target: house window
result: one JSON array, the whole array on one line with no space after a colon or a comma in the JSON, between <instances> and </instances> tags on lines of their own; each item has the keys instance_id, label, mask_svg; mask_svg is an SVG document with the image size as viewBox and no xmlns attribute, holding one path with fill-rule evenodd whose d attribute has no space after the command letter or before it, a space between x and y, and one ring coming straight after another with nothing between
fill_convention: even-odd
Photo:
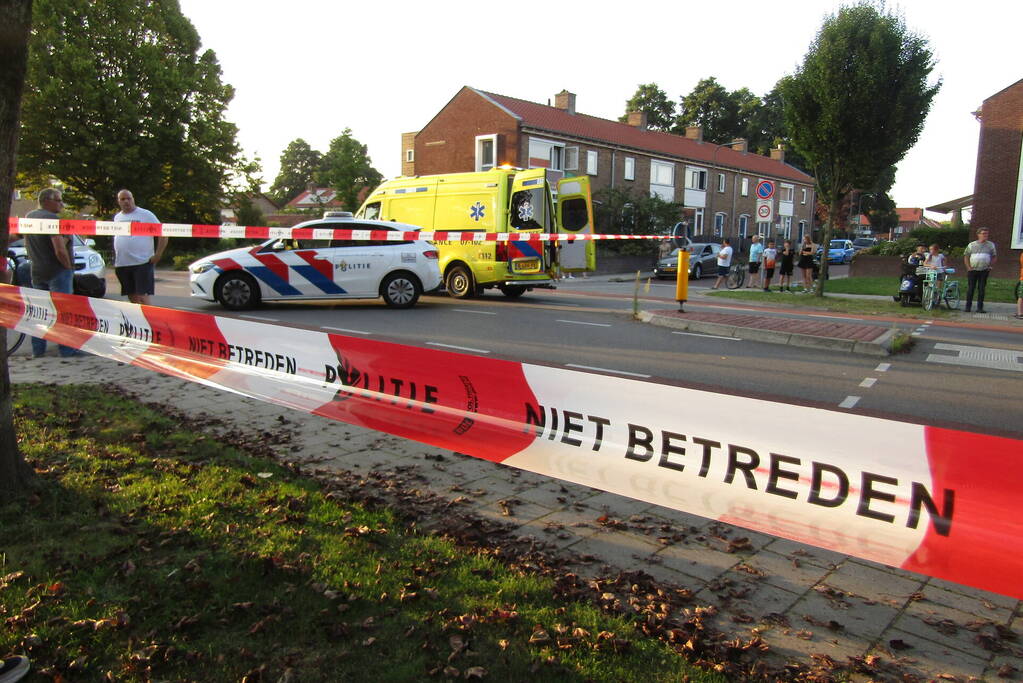
<instances>
[{"instance_id":1,"label":"house window","mask_svg":"<svg viewBox=\"0 0 1023 683\"><path fill-rule=\"evenodd\" d=\"M706 190L707 182L707 171L702 169L687 167L686 170L686 189L702 190Z\"/></svg>"},{"instance_id":2,"label":"house window","mask_svg":"<svg viewBox=\"0 0 1023 683\"><path fill-rule=\"evenodd\" d=\"M704 209L700 208L695 210L694 221L694 228L695 234L699 235L703 233L704 225Z\"/></svg>"},{"instance_id":3,"label":"house window","mask_svg":"<svg viewBox=\"0 0 1023 683\"><path fill-rule=\"evenodd\" d=\"M798 230L799 234L798 236L798 240L801 241L807 233L807 225L806 221L800 221L798 225Z\"/></svg>"},{"instance_id":4,"label":"house window","mask_svg":"<svg viewBox=\"0 0 1023 683\"><path fill-rule=\"evenodd\" d=\"M481 171L490 170L496 166L496 156L497 134L482 136L476 136L476 164L475 171Z\"/></svg>"},{"instance_id":5,"label":"house window","mask_svg":"<svg viewBox=\"0 0 1023 683\"><path fill-rule=\"evenodd\" d=\"M717 212L714 217L714 235L719 237L723 235L726 215L721 212Z\"/></svg>"},{"instance_id":6,"label":"house window","mask_svg":"<svg viewBox=\"0 0 1023 683\"><path fill-rule=\"evenodd\" d=\"M565 170L578 170L579 149L575 146L565 148Z\"/></svg>"},{"instance_id":7,"label":"house window","mask_svg":"<svg viewBox=\"0 0 1023 683\"><path fill-rule=\"evenodd\" d=\"M780 190L779 201L788 202L792 202L794 190L793 186L789 185L781 185L779 189Z\"/></svg>"},{"instance_id":8,"label":"house window","mask_svg":"<svg viewBox=\"0 0 1023 683\"><path fill-rule=\"evenodd\" d=\"M674 181L674 164L666 162L651 160L651 173L650 190L652 196L656 196L665 201L673 202L675 194Z\"/></svg>"},{"instance_id":9,"label":"house window","mask_svg":"<svg viewBox=\"0 0 1023 683\"><path fill-rule=\"evenodd\" d=\"M805 205L807 200L807 189L802 187L801 192L801 204Z\"/></svg>"},{"instance_id":10,"label":"house window","mask_svg":"<svg viewBox=\"0 0 1023 683\"><path fill-rule=\"evenodd\" d=\"M635 180L635 159L631 157L625 157L624 162L624 180Z\"/></svg>"},{"instance_id":11,"label":"house window","mask_svg":"<svg viewBox=\"0 0 1023 683\"><path fill-rule=\"evenodd\" d=\"M782 232L784 239L788 239L791 240L792 226L792 216L782 216L781 218Z\"/></svg>"},{"instance_id":12,"label":"house window","mask_svg":"<svg viewBox=\"0 0 1023 683\"><path fill-rule=\"evenodd\" d=\"M757 234L761 236L762 239L767 237L770 231L770 222L757 222Z\"/></svg>"},{"instance_id":13,"label":"house window","mask_svg":"<svg viewBox=\"0 0 1023 683\"><path fill-rule=\"evenodd\" d=\"M742 178L741 183L741 190L740 192L742 196L748 196L749 192L749 178Z\"/></svg>"},{"instance_id":14,"label":"house window","mask_svg":"<svg viewBox=\"0 0 1023 683\"><path fill-rule=\"evenodd\" d=\"M748 234L748 227L750 215L746 214L742 214L739 218L739 238L746 238Z\"/></svg>"},{"instance_id":15,"label":"house window","mask_svg":"<svg viewBox=\"0 0 1023 683\"><path fill-rule=\"evenodd\" d=\"M721 193L725 192L726 179L724 174L718 174L718 192Z\"/></svg>"},{"instance_id":16,"label":"house window","mask_svg":"<svg viewBox=\"0 0 1023 683\"><path fill-rule=\"evenodd\" d=\"M587 173L590 175L597 175L598 169L598 152L594 150L587 150Z\"/></svg>"},{"instance_id":17,"label":"house window","mask_svg":"<svg viewBox=\"0 0 1023 683\"><path fill-rule=\"evenodd\" d=\"M541 167L559 171L564 170L565 144L541 139L531 138L529 141L529 162L528 167L533 168Z\"/></svg>"},{"instance_id":18,"label":"house window","mask_svg":"<svg viewBox=\"0 0 1023 683\"><path fill-rule=\"evenodd\" d=\"M414 160L414 149L408 149L406 150L405 161L411 164Z\"/></svg>"}]
</instances>

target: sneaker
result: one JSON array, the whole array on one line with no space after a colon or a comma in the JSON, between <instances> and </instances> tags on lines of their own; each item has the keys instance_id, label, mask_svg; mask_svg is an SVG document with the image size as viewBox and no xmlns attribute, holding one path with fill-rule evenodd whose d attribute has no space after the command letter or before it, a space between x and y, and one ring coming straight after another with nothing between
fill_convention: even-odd
<instances>
[{"instance_id":1,"label":"sneaker","mask_svg":"<svg viewBox=\"0 0 1023 683\"><path fill-rule=\"evenodd\" d=\"M3 660L0 664L0 683L13 683L21 679L26 675L30 668L30 663L27 657L21 656L14 656Z\"/></svg>"},{"instance_id":2,"label":"sneaker","mask_svg":"<svg viewBox=\"0 0 1023 683\"><path fill-rule=\"evenodd\" d=\"M769 292L771 291L769 287L764 287L763 290L765 292Z\"/></svg>"}]
</instances>

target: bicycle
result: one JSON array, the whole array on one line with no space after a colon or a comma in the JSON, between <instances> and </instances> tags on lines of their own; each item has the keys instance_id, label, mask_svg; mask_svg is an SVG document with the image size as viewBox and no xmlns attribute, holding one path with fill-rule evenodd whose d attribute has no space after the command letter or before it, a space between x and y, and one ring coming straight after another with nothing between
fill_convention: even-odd
<instances>
[{"instance_id":1,"label":"bicycle","mask_svg":"<svg viewBox=\"0 0 1023 683\"><path fill-rule=\"evenodd\" d=\"M732 264L729 269L726 281L726 285L728 289L739 289L744 285L748 268L746 262L738 259L734 259Z\"/></svg>"},{"instance_id":2,"label":"bicycle","mask_svg":"<svg viewBox=\"0 0 1023 683\"><path fill-rule=\"evenodd\" d=\"M23 332L18 331L12 328L5 328L4 334L6 339L6 354L9 358L23 344L27 335ZM17 286L22 286L18 274L18 258L7 257L7 266L12 278L11 284Z\"/></svg>"},{"instance_id":3,"label":"bicycle","mask_svg":"<svg viewBox=\"0 0 1023 683\"><path fill-rule=\"evenodd\" d=\"M960 297L959 283L946 277L955 272L953 268L946 268L942 271L932 268L920 267L916 273L923 276L924 280L922 291L922 301L925 311L941 306L942 300L950 310L958 308ZM945 279L939 279L939 275L945 275Z\"/></svg>"}]
</instances>

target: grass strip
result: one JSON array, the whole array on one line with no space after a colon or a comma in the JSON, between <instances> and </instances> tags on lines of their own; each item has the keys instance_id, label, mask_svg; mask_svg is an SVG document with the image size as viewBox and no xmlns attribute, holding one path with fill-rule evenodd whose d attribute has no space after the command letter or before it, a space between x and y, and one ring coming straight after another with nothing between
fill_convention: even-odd
<instances>
[{"instance_id":1,"label":"grass strip","mask_svg":"<svg viewBox=\"0 0 1023 683\"><path fill-rule=\"evenodd\" d=\"M34 664L27 680L104 681L402 681L451 678L521 681L723 681L724 677L690 665L682 654L701 654L699 611L678 610L669 596L627 594L630 581L607 585L600 603L589 599L578 582L533 571L499 550L467 547L418 525L385 506L364 505L353 494L372 482L352 480L346 493L300 475L290 468L202 434L201 424L157 412L137 402L96 388L19 385L15 394L16 429L24 456L37 473L30 492L22 499L0 503L0 651L28 653ZM735 643L725 647L737 659L748 646Z\"/></svg>"}]
</instances>

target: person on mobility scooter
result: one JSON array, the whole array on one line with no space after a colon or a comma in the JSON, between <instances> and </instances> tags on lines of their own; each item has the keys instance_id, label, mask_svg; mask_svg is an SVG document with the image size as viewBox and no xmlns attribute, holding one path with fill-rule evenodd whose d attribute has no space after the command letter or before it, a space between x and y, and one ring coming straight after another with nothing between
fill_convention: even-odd
<instances>
[{"instance_id":1,"label":"person on mobility scooter","mask_svg":"<svg viewBox=\"0 0 1023 683\"><path fill-rule=\"evenodd\" d=\"M924 244L918 244L916 249L902 264L898 294L894 295L893 299L905 306L922 303L922 276L917 274L917 270L924 265L927 254Z\"/></svg>"}]
</instances>

